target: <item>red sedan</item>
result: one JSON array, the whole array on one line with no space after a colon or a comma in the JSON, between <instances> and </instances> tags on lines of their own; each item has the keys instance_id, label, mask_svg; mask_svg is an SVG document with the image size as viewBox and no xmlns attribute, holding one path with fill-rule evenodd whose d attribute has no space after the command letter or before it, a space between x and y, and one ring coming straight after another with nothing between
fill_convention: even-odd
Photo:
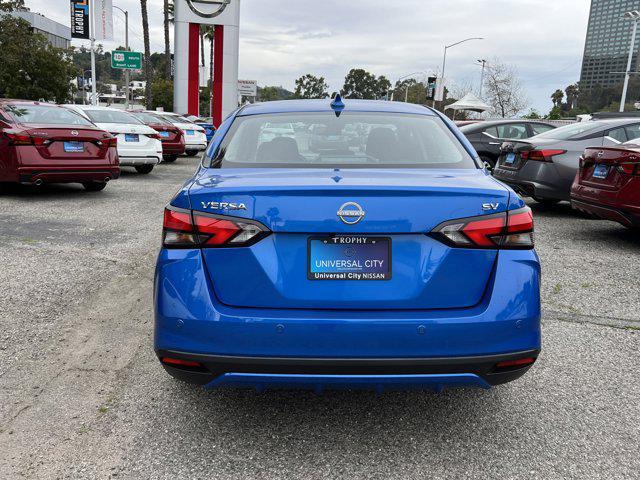
<instances>
[{"instance_id":1,"label":"red sedan","mask_svg":"<svg viewBox=\"0 0 640 480\"><path fill-rule=\"evenodd\" d=\"M183 131L167 121L151 112L143 111L129 112L148 126L158 131L162 143L164 162L174 162L179 155L183 155L186 149Z\"/></svg>"},{"instance_id":2,"label":"red sedan","mask_svg":"<svg viewBox=\"0 0 640 480\"><path fill-rule=\"evenodd\" d=\"M615 221L629 228L640 228L640 145L622 145L618 147L601 147L587 148L580 160L580 166L571 189L571 202L573 207L604 219Z\"/></svg>"},{"instance_id":3,"label":"red sedan","mask_svg":"<svg viewBox=\"0 0 640 480\"><path fill-rule=\"evenodd\" d=\"M49 104L30 101L0 99L0 182L8 182L35 185L46 183L81 183L87 191L98 191L104 189L108 181L119 177L120 171L115 138L84 118L64 108Z\"/></svg>"}]
</instances>

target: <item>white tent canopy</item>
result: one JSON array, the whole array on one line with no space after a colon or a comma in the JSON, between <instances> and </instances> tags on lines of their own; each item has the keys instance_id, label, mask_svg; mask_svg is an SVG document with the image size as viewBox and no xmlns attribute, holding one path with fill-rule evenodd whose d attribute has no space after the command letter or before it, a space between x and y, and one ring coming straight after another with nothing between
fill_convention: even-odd
<instances>
[{"instance_id":1,"label":"white tent canopy","mask_svg":"<svg viewBox=\"0 0 640 480\"><path fill-rule=\"evenodd\" d=\"M467 93L464 97L456 102L445 107L445 110L452 109L455 111L460 110L467 110L476 112L481 113L490 109L491 107L485 103L480 99L472 93Z\"/></svg>"}]
</instances>

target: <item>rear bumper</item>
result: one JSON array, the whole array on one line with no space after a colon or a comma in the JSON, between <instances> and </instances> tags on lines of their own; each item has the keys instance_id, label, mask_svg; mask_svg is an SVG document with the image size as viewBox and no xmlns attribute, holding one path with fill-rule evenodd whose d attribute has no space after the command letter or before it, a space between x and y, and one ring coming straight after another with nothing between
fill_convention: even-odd
<instances>
[{"instance_id":1,"label":"rear bumper","mask_svg":"<svg viewBox=\"0 0 640 480\"><path fill-rule=\"evenodd\" d=\"M511 170L497 167L493 171L494 178L508 185L516 191L519 195L530 197L534 197L542 199L569 200L570 196L570 188L573 177L563 176L563 173L559 171L554 163L532 162L528 162L518 170Z\"/></svg>"},{"instance_id":2,"label":"rear bumper","mask_svg":"<svg viewBox=\"0 0 640 480\"><path fill-rule=\"evenodd\" d=\"M184 379L211 386L234 384L310 385L316 383L323 385L356 384L394 383L398 386L458 384L460 381L485 387L514 379L526 372L526 368L512 376L488 377L498 355L509 359L541 350L540 315L540 267L535 251L501 251L482 301L472 308L429 310L294 310L230 307L220 303L214 293L199 250L163 250L159 254L155 280L155 349L159 356L171 354L186 359L195 359L207 365L204 377L187 375ZM173 374L185 375L172 367L165 367ZM231 368L220 369L219 363ZM291 362L297 367L291 371Z\"/></svg>"},{"instance_id":3,"label":"rear bumper","mask_svg":"<svg viewBox=\"0 0 640 480\"><path fill-rule=\"evenodd\" d=\"M576 209L596 216L603 219L617 222L627 227L636 227L640 226L640 216L620 209L612 206L587 202L572 195L571 202L572 207Z\"/></svg>"},{"instance_id":4,"label":"rear bumper","mask_svg":"<svg viewBox=\"0 0 640 480\"><path fill-rule=\"evenodd\" d=\"M182 352L157 351L158 358L171 358L199 362L203 367L178 367L162 364L168 373L177 379L211 388L227 386L261 389L270 388L301 388L318 390L346 388L374 389L380 391L387 389L409 389L414 388L440 390L451 387L468 387L487 388L512 381L524 375L532 365L500 369L495 366L500 362L538 357L539 350L532 350L509 354L474 357L444 358L411 358L356 359L350 358L332 359L298 358L238 357L191 354Z\"/></svg>"},{"instance_id":5,"label":"rear bumper","mask_svg":"<svg viewBox=\"0 0 640 480\"><path fill-rule=\"evenodd\" d=\"M134 166L145 165L149 164L154 165L160 164L162 159L159 155L158 157L154 156L143 157L129 156L119 156L120 166Z\"/></svg>"},{"instance_id":6,"label":"rear bumper","mask_svg":"<svg viewBox=\"0 0 640 480\"><path fill-rule=\"evenodd\" d=\"M120 174L120 168L112 166L101 166L89 168L78 168L52 167L45 166L41 167L20 167L18 170L18 178L20 183L27 184L33 184L41 181L45 183L73 183L96 182L101 182L107 179L112 180L119 178Z\"/></svg>"},{"instance_id":7,"label":"rear bumper","mask_svg":"<svg viewBox=\"0 0 640 480\"><path fill-rule=\"evenodd\" d=\"M181 143L163 143L163 155L179 155L184 154L186 149L185 144Z\"/></svg>"}]
</instances>

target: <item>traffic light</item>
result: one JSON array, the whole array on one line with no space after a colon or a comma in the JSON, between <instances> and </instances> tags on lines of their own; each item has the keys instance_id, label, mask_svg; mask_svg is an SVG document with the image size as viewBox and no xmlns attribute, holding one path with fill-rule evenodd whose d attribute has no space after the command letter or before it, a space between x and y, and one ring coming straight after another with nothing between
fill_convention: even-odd
<instances>
[{"instance_id":1,"label":"traffic light","mask_svg":"<svg viewBox=\"0 0 640 480\"><path fill-rule=\"evenodd\" d=\"M435 98L437 82L437 77L428 77L426 91L426 96L427 100L434 100Z\"/></svg>"}]
</instances>

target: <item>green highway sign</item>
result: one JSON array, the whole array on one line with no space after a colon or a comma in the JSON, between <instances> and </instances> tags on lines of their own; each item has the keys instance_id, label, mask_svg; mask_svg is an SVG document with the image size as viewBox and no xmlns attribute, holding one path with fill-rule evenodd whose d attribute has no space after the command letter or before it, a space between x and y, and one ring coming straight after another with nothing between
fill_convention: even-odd
<instances>
[{"instance_id":1,"label":"green highway sign","mask_svg":"<svg viewBox=\"0 0 640 480\"><path fill-rule=\"evenodd\" d=\"M111 64L112 68L117 69L125 69L138 70L142 69L142 52L118 51L113 51L111 55Z\"/></svg>"}]
</instances>

